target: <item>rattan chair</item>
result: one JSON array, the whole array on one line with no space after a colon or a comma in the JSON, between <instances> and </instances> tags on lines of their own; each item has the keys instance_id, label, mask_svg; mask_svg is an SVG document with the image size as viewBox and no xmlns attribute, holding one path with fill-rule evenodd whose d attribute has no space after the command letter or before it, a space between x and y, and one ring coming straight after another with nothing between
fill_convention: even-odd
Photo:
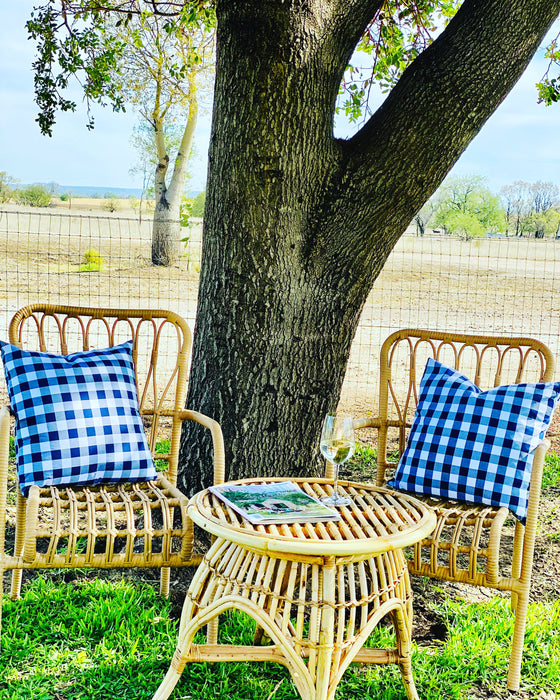
<instances>
[{"instance_id":1,"label":"rattan chair","mask_svg":"<svg viewBox=\"0 0 560 700\"><path fill-rule=\"evenodd\" d=\"M2 517L0 528L0 570L12 570L11 598L19 597L23 569L151 567L161 568L160 593L168 595L170 567L198 565L203 557L193 552L193 525L186 512L187 499L176 487L181 428L184 420L196 421L210 430L214 451L214 481L220 484L224 479L224 453L222 433L217 422L197 412L184 409L192 335L187 324L179 315L169 311L101 309L35 304L18 310L9 325L10 343L27 349L66 354L80 350L109 347L131 339L141 415L147 431L148 443L154 457L165 470L158 473L157 481L98 485L85 487L31 487L26 498L17 487L14 551L5 552L6 516ZM0 413L0 512L5 513L11 482L8 471L8 454L11 419L9 409L5 406Z\"/></svg>"},{"instance_id":2,"label":"rattan chair","mask_svg":"<svg viewBox=\"0 0 560 700\"><path fill-rule=\"evenodd\" d=\"M507 685L511 691L519 688L521 665L537 525L543 465L548 444L546 440L536 449L532 469L527 519L525 526L512 519L506 507L477 506L419 496L436 510L437 524L432 535L415 545L408 563L410 573L511 592L515 621ZM550 350L540 342L531 339L482 336L406 329L398 331L389 336L381 348L380 363L379 415L355 421L355 428L375 428L377 432L377 484L383 486L394 470L396 457L403 453L416 408L419 384L428 356L460 371L482 388L531 381L551 381L554 364ZM506 535L513 538L513 554L511 558L506 557L501 541Z\"/></svg>"}]
</instances>

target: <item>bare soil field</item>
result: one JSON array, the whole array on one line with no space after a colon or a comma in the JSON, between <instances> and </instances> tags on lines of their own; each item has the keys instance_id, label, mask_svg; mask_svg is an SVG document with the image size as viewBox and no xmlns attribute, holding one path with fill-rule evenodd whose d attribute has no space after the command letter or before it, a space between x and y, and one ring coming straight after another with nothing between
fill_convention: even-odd
<instances>
[{"instance_id":1,"label":"bare soil field","mask_svg":"<svg viewBox=\"0 0 560 700\"><path fill-rule=\"evenodd\" d=\"M134 198L72 197L64 201L57 197L53 197L51 201L51 208L58 210L74 211L87 214L98 215L103 215L109 212L111 209L120 215L133 218L138 215L139 203L138 199ZM147 212L152 204L143 202L143 212Z\"/></svg>"}]
</instances>

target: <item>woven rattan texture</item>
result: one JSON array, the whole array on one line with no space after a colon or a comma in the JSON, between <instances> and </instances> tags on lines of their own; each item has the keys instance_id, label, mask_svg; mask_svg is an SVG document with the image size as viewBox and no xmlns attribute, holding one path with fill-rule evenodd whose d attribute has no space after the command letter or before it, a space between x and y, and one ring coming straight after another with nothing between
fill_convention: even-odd
<instances>
[{"instance_id":1,"label":"woven rattan texture","mask_svg":"<svg viewBox=\"0 0 560 700\"><path fill-rule=\"evenodd\" d=\"M420 381L428 356L460 371L484 390L495 386L523 382L551 381L554 369L553 355L545 345L531 338L514 338L457 334L423 330L407 329L391 334L383 344L380 359L379 415L356 421L356 427L377 429L378 459L377 484L383 485L395 467L395 459L403 453L416 408ZM503 527L510 513L506 508L480 507L430 498L422 499L436 511L437 525L431 536L415 544L409 564L409 572L469 584L511 591L516 617L507 687L512 691L519 688L521 662L539 505L543 464L548 444L546 440L536 451L533 463L526 527L516 522L512 559L505 563L500 545Z\"/></svg>"},{"instance_id":2,"label":"woven rattan texture","mask_svg":"<svg viewBox=\"0 0 560 700\"><path fill-rule=\"evenodd\" d=\"M192 519L217 537L196 573L187 594L182 616L177 648L169 671L153 700L163 700L170 695L186 663L194 661L269 660L287 665L301 697L307 700L332 698L343 673L352 661L399 665L408 698L417 698L411 667L412 600L407 567L401 545L412 544L430 532L436 522L433 512L421 503L405 495L395 495L373 486L341 481L338 486L341 492L351 496L352 505L340 509L341 520L319 523L255 526L243 519L207 490L190 500L188 509ZM250 646L234 646L222 643L210 632L205 645L193 645L193 639L198 629L229 608L241 609L257 622L254 644ZM395 628L395 649L362 649L364 643L385 615ZM297 480L306 493L320 497L333 491L331 479ZM264 638L269 644L261 647Z\"/></svg>"},{"instance_id":3,"label":"woven rattan texture","mask_svg":"<svg viewBox=\"0 0 560 700\"><path fill-rule=\"evenodd\" d=\"M340 491L351 498L351 505L338 509L341 520L312 523L296 523L276 525L253 525L224 504L219 498L207 490L194 496L189 507L192 519L216 535L225 536L232 541L266 551L290 552L330 556L343 556L349 560L408 545L418 540L418 534L430 530L429 526L433 519L433 512L418 500L405 494L395 494L388 490L353 482L339 481ZM306 493L318 499L332 491L332 479L316 479L310 480L294 479ZM261 483L279 481L271 478L242 480L234 483Z\"/></svg>"}]
</instances>

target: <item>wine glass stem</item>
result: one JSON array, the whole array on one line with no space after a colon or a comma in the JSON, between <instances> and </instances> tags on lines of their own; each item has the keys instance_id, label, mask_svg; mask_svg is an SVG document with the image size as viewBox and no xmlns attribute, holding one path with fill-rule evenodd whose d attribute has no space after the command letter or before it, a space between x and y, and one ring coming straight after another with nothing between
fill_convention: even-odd
<instances>
[{"instance_id":1,"label":"wine glass stem","mask_svg":"<svg viewBox=\"0 0 560 700\"><path fill-rule=\"evenodd\" d=\"M333 498L335 499L338 497L337 488L338 477L339 465L335 463L332 463L333 483Z\"/></svg>"}]
</instances>

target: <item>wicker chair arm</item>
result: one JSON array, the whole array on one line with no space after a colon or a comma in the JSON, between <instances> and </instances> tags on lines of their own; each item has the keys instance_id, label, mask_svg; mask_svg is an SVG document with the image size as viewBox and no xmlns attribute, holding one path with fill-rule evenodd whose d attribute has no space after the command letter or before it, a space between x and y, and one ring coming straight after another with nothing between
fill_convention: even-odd
<instances>
[{"instance_id":1,"label":"wicker chair arm","mask_svg":"<svg viewBox=\"0 0 560 700\"><path fill-rule=\"evenodd\" d=\"M219 484L225 482L225 450L223 434L219 423L207 416L199 412L185 409L180 415L180 420L192 420L209 429L211 433L214 457L214 483Z\"/></svg>"},{"instance_id":2,"label":"wicker chair arm","mask_svg":"<svg viewBox=\"0 0 560 700\"><path fill-rule=\"evenodd\" d=\"M381 418L376 416L367 416L358 419L354 419L353 424L355 430L366 428L379 428L381 425Z\"/></svg>"},{"instance_id":3,"label":"wicker chair arm","mask_svg":"<svg viewBox=\"0 0 560 700\"><path fill-rule=\"evenodd\" d=\"M378 429L382 427L395 427L400 428L403 424L402 420L394 419L386 419L376 416L367 416L363 418L354 419L353 424L355 430L366 428L371 428ZM409 428L411 424L407 422L405 425L406 428Z\"/></svg>"},{"instance_id":4,"label":"wicker chair arm","mask_svg":"<svg viewBox=\"0 0 560 700\"><path fill-rule=\"evenodd\" d=\"M528 502L528 507L527 520L535 519L535 527L538 516L538 512L541 493L542 480L544 465L544 459L551 443L546 437L537 447L534 452L534 456L531 473L531 477Z\"/></svg>"}]
</instances>

